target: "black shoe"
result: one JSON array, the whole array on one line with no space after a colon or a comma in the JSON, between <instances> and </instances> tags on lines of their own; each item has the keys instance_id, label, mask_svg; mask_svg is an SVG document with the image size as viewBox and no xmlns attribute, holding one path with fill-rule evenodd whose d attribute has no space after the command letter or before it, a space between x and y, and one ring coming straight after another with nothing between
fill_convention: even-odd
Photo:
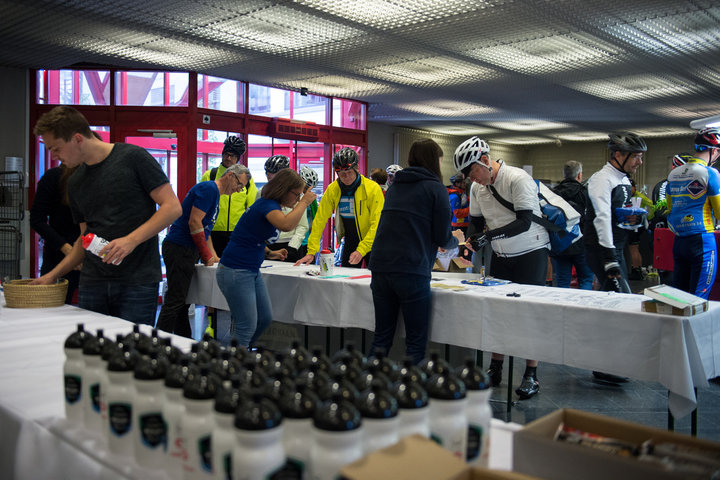
<instances>
[{"instance_id":1,"label":"black shoe","mask_svg":"<svg viewBox=\"0 0 720 480\"><path fill-rule=\"evenodd\" d=\"M491 365L486 372L490 379L491 387L497 387L501 384L502 380L502 362L496 366L492 364Z\"/></svg>"},{"instance_id":2,"label":"black shoe","mask_svg":"<svg viewBox=\"0 0 720 480\"><path fill-rule=\"evenodd\" d=\"M625 383L628 382L628 378L615 375L607 373L596 371L592 371L594 378L602 382L617 385L621 383Z\"/></svg>"},{"instance_id":3,"label":"black shoe","mask_svg":"<svg viewBox=\"0 0 720 480\"><path fill-rule=\"evenodd\" d=\"M534 375L525 375L522 380L520 387L515 390L516 394L522 399L528 399L530 398L539 392L539 383Z\"/></svg>"}]
</instances>

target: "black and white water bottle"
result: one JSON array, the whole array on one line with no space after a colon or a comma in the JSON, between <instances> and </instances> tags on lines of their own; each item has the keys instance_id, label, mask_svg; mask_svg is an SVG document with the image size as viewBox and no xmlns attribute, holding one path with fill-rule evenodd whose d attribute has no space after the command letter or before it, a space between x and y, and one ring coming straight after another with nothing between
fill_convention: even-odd
<instances>
[{"instance_id":1,"label":"black and white water bottle","mask_svg":"<svg viewBox=\"0 0 720 480\"><path fill-rule=\"evenodd\" d=\"M362 440L363 435L361 414L355 405L343 399L341 395L337 395L319 407L314 418L312 432L312 443L310 459L310 478L314 480L333 480L337 478L341 469L346 465L361 458L363 454Z\"/></svg>"},{"instance_id":2,"label":"black and white water bottle","mask_svg":"<svg viewBox=\"0 0 720 480\"><path fill-rule=\"evenodd\" d=\"M284 466L286 458L283 443L283 437L282 416L276 404L257 390L252 396L239 404L235 417L235 436L236 440L232 458L233 479L262 480L270 477Z\"/></svg>"},{"instance_id":3,"label":"black and white water bottle","mask_svg":"<svg viewBox=\"0 0 720 480\"><path fill-rule=\"evenodd\" d=\"M489 457L489 441L490 423L492 416L492 410L489 403L491 391L490 381L484 370L476 366L474 360L470 359L457 371L458 375L466 385L468 402L466 411L468 420L468 434L466 462L487 468Z\"/></svg>"},{"instance_id":4,"label":"black and white water bottle","mask_svg":"<svg viewBox=\"0 0 720 480\"><path fill-rule=\"evenodd\" d=\"M383 382L376 380L372 382L370 389L361 392L356 403L363 418L363 451L365 455L397 443L399 426L398 407L397 401L390 391L386 389Z\"/></svg>"},{"instance_id":5,"label":"black and white water bottle","mask_svg":"<svg viewBox=\"0 0 720 480\"><path fill-rule=\"evenodd\" d=\"M466 412L467 400L465 384L450 369L434 375L427 381L427 389L430 400L430 424L431 438L443 447L451 452L460 459L464 459L467 452L467 434L468 424Z\"/></svg>"},{"instance_id":6,"label":"black and white water bottle","mask_svg":"<svg viewBox=\"0 0 720 480\"><path fill-rule=\"evenodd\" d=\"M83 355L83 347L85 340L90 336L84 329L84 324L78 324L75 332L68 336L64 344L65 362L63 367L64 383L64 399L66 418L72 427L82 427L84 423L84 415L82 399L83 389L83 378L85 371L85 361Z\"/></svg>"},{"instance_id":7,"label":"black and white water bottle","mask_svg":"<svg viewBox=\"0 0 720 480\"><path fill-rule=\"evenodd\" d=\"M430 437L429 415L430 417L429 400L427 392L421 383L414 381L413 373L407 372L403 376L400 381L395 383L393 392L398 402L399 412L398 440L414 434L419 434L425 437Z\"/></svg>"},{"instance_id":8,"label":"black and white water bottle","mask_svg":"<svg viewBox=\"0 0 720 480\"><path fill-rule=\"evenodd\" d=\"M164 381L166 374L166 362L158 358L158 351L151 351L149 356L142 356L136 365L134 375L136 394L133 412L133 420L136 427L133 437L135 459L138 464L145 467L160 469L164 467L167 444L167 424L162 412L162 407L166 400L165 396Z\"/></svg>"}]
</instances>

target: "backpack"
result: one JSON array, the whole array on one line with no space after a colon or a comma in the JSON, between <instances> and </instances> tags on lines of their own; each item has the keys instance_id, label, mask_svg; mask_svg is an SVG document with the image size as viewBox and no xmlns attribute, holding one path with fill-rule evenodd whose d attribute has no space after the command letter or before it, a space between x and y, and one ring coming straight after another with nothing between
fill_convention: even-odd
<instances>
[{"instance_id":1,"label":"backpack","mask_svg":"<svg viewBox=\"0 0 720 480\"><path fill-rule=\"evenodd\" d=\"M542 216L532 215L533 221L544 227L548 232L551 244L551 253L557 256L582 237L579 224L581 216L565 199L555 193L542 183L535 179L538 189L538 199ZM488 186L496 200L511 211L515 211L513 204L502 198L493 186Z\"/></svg>"}]
</instances>

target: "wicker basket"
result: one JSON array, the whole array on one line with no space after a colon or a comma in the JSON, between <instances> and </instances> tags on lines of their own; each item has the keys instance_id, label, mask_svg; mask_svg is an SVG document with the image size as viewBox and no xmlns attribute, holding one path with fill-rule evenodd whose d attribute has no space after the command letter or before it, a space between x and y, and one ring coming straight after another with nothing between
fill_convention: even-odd
<instances>
[{"instance_id":1,"label":"wicker basket","mask_svg":"<svg viewBox=\"0 0 720 480\"><path fill-rule=\"evenodd\" d=\"M12 308L40 308L55 307L64 305L68 286L68 280L64 279L54 285L29 285L30 280L12 280L4 284L4 295L7 307Z\"/></svg>"}]
</instances>

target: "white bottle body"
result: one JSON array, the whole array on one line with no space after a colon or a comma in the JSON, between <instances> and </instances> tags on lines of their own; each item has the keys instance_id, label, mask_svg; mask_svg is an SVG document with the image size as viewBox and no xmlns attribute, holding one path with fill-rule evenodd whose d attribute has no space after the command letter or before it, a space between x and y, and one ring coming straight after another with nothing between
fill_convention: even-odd
<instances>
[{"instance_id":1,"label":"white bottle body","mask_svg":"<svg viewBox=\"0 0 720 480\"><path fill-rule=\"evenodd\" d=\"M466 414L467 398L456 400L441 400L432 398L429 403L430 411L430 424L431 438L444 448L450 451L456 456L461 459L465 459L467 447L467 437L468 423Z\"/></svg>"},{"instance_id":2,"label":"white bottle body","mask_svg":"<svg viewBox=\"0 0 720 480\"><path fill-rule=\"evenodd\" d=\"M82 427L84 423L84 415L82 398L83 390L83 377L85 370L85 364L82 352L82 349L75 349L65 348L66 359L63 367L64 383L64 394L66 419L74 426Z\"/></svg>"},{"instance_id":3,"label":"white bottle body","mask_svg":"<svg viewBox=\"0 0 720 480\"><path fill-rule=\"evenodd\" d=\"M325 431L312 427L312 442L310 462L310 479L315 480L335 480L338 476L340 470L346 465L363 457L362 441L363 437L363 426L355 430L340 432Z\"/></svg>"},{"instance_id":4,"label":"white bottle body","mask_svg":"<svg viewBox=\"0 0 720 480\"><path fill-rule=\"evenodd\" d=\"M485 390L467 390L468 404L467 408L468 430L467 450L466 461L470 464L487 468L489 459L489 441L490 423L492 416L492 410L489 403L489 399L491 392L490 388Z\"/></svg>"},{"instance_id":5,"label":"white bottle body","mask_svg":"<svg viewBox=\"0 0 720 480\"><path fill-rule=\"evenodd\" d=\"M133 407L135 392L135 387L133 381L133 371L122 372L108 371L109 385L107 397L108 409L108 422L107 426L108 442L108 449L114 454L133 457L133 431L135 427L133 423Z\"/></svg>"},{"instance_id":6,"label":"white bottle body","mask_svg":"<svg viewBox=\"0 0 720 480\"><path fill-rule=\"evenodd\" d=\"M107 442L108 417L107 402L107 391L109 387L109 380L106 361L103 361L99 373L99 396L100 418L99 433L102 438L103 443Z\"/></svg>"},{"instance_id":7,"label":"white bottle body","mask_svg":"<svg viewBox=\"0 0 720 480\"><path fill-rule=\"evenodd\" d=\"M430 438L430 432L429 419L430 411L429 406L415 409L399 409L398 418L399 416L400 421L398 429L398 440L414 434L419 434L425 437Z\"/></svg>"},{"instance_id":8,"label":"white bottle body","mask_svg":"<svg viewBox=\"0 0 720 480\"><path fill-rule=\"evenodd\" d=\"M224 480L231 477L232 473L232 466L233 462L232 457L235 441L234 414L213 411L214 425L211 438L212 454L212 465L215 478L219 480Z\"/></svg>"},{"instance_id":9,"label":"white bottle body","mask_svg":"<svg viewBox=\"0 0 720 480\"><path fill-rule=\"evenodd\" d=\"M312 443L310 440L312 437L312 418L301 419L289 418L283 418L283 444L288 463L287 468L295 470L299 473L299 478L307 478L309 468Z\"/></svg>"},{"instance_id":10,"label":"white bottle body","mask_svg":"<svg viewBox=\"0 0 720 480\"><path fill-rule=\"evenodd\" d=\"M100 379L100 375L103 364L102 359L100 355L83 355L85 363L85 372L83 378L83 390L82 399L84 424L87 431L100 437L104 437L102 431L100 397L101 392Z\"/></svg>"},{"instance_id":11,"label":"white bottle body","mask_svg":"<svg viewBox=\"0 0 720 480\"><path fill-rule=\"evenodd\" d=\"M400 420L397 416L385 419L363 418L363 454L367 455L375 451L395 444L398 440L398 433Z\"/></svg>"},{"instance_id":12,"label":"white bottle body","mask_svg":"<svg viewBox=\"0 0 720 480\"><path fill-rule=\"evenodd\" d=\"M254 480L264 480L285 465L285 453L282 442L283 432L283 427L280 425L272 429L257 431L235 429L235 436L236 440L232 458L233 479Z\"/></svg>"},{"instance_id":13,"label":"white bottle body","mask_svg":"<svg viewBox=\"0 0 720 480\"><path fill-rule=\"evenodd\" d=\"M136 395L133 411L133 422L136 427L133 436L134 453L137 464L145 467L159 469L164 468L167 443L167 428L162 412L162 406L165 400L163 379L149 380L135 379Z\"/></svg>"},{"instance_id":14,"label":"white bottle body","mask_svg":"<svg viewBox=\"0 0 720 480\"><path fill-rule=\"evenodd\" d=\"M214 399L190 399L183 396L184 413L180 420L181 436L181 442L185 449L182 461L183 475L184 480L196 480L213 478L211 438L214 423L212 416Z\"/></svg>"},{"instance_id":15,"label":"white bottle body","mask_svg":"<svg viewBox=\"0 0 720 480\"><path fill-rule=\"evenodd\" d=\"M165 387L165 391L166 399L162 407L163 417L167 424L167 436L168 446L165 457L165 469L169 477L175 479L182 478L183 474L182 460L186 450L182 437L181 420L184 414L185 409L182 396L183 392L182 388L171 388Z\"/></svg>"}]
</instances>

